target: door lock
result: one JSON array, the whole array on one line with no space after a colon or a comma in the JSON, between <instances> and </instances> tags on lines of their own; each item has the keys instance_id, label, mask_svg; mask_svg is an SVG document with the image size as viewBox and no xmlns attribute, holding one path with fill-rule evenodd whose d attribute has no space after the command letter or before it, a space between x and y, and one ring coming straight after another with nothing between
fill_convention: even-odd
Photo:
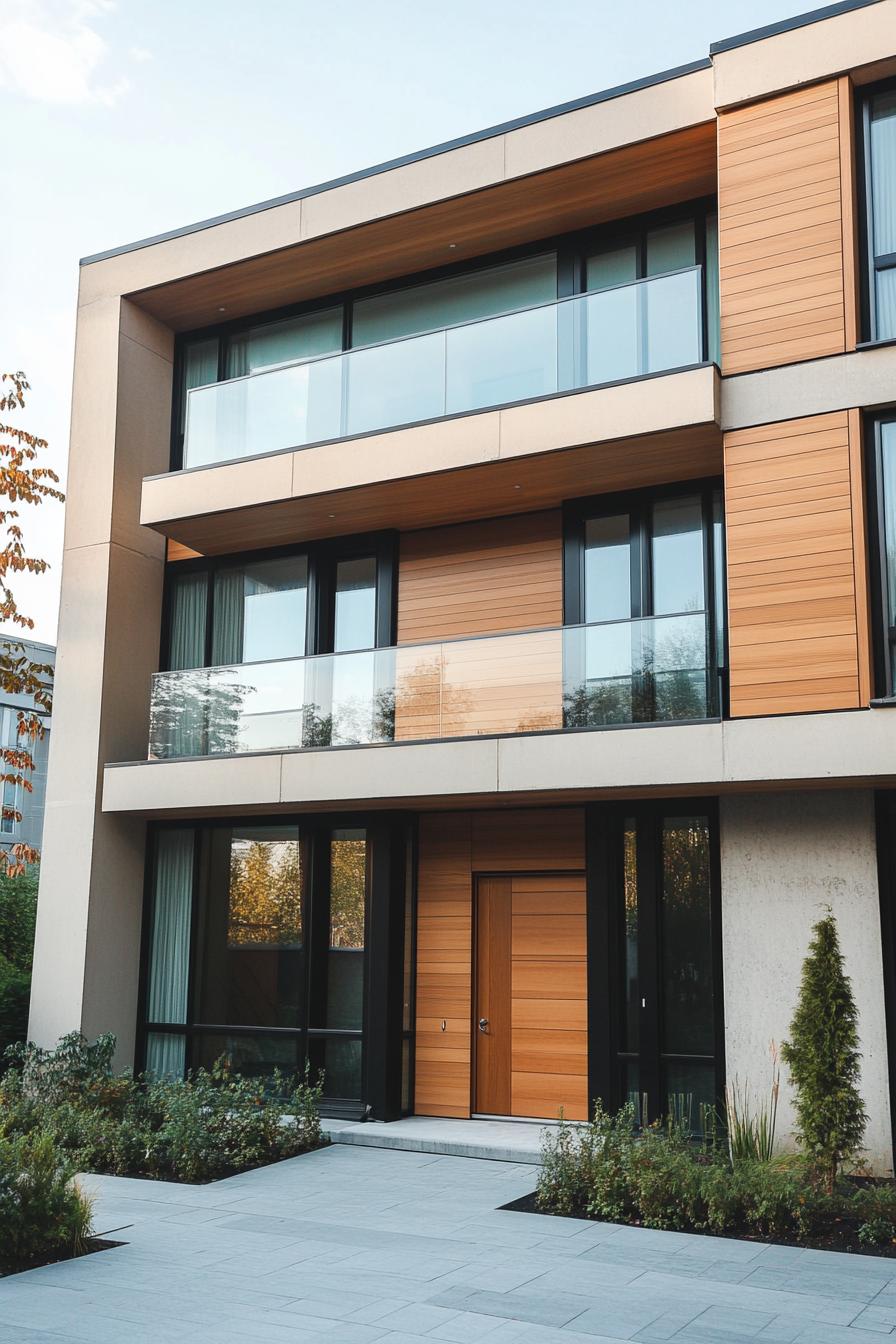
<instances>
[{"instance_id":1,"label":"door lock","mask_svg":"<svg viewBox=\"0 0 896 1344\"><path fill-rule=\"evenodd\" d=\"M478 1024L479 1031L483 1033L487 1033L489 1022L487 1018L484 1017L479 1019Z\"/></svg>"}]
</instances>

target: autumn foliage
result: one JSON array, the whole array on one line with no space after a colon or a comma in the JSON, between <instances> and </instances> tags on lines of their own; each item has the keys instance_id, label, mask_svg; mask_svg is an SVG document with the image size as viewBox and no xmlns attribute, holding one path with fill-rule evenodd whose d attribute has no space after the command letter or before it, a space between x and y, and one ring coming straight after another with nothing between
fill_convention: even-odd
<instances>
[{"instance_id":1,"label":"autumn foliage","mask_svg":"<svg viewBox=\"0 0 896 1344\"><path fill-rule=\"evenodd\" d=\"M20 505L42 505L46 499L63 500L55 471L38 463L49 443L19 426L5 422L5 417L18 413L25 405L25 394L31 386L23 372L0 374L0 467L0 624L31 632L35 622L18 610L11 585L15 575L23 573L42 574L47 568L47 561L29 554L20 520ZM31 698L38 709L49 716L52 706L52 666L31 661L22 642L0 637L0 688L8 694ZM7 784L31 792L30 775L34 767L31 746L45 734L40 713L21 709L18 716L16 743L0 747L0 780L8 797ZM35 849L20 842L12 846L5 857L8 875L15 876L40 857ZM3 819L21 820L21 814L5 801L2 808Z\"/></svg>"}]
</instances>

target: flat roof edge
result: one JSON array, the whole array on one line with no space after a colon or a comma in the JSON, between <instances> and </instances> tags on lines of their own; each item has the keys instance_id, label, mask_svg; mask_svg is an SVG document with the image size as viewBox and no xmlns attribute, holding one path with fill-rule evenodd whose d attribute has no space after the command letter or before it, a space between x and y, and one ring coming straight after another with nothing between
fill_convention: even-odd
<instances>
[{"instance_id":1,"label":"flat roof edge","mask_svg":"<svg viewBox=\"0 0 896 1344\"><path fill-rule=\"evenodd\" d=\"M850 12L877 4L881 0L838 0L838 2L727 38L710 44L710 56L744 46Z\"/></svg>"},{"instance_id":2,"label":"flat roof edge","mask_svg":"<svg viewBox=\"0 0 896 1344\"><path fill-rule=\"evenodd\" d=\"M80 258L79 265L85 266L181 237L303 199L389 171L563 115L580 110L711 67L711 58L705 57L671 69L651 75L499 124L308 187L165 232ZM859 3L876 3L878 0L858 0Z\"/></svg>"}]
</instances>

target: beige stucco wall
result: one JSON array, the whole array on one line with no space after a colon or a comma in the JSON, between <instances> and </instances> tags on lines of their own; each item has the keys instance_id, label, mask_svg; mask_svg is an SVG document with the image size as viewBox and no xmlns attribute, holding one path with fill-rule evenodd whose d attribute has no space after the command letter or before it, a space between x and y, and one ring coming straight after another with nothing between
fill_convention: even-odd
<instances>
[{"instance_id":1,"label":"beige stucco wall","mask_svg":"<svg viewBox=\"0 0 896 1344\"><path fill-rule=\"evenodd\" d=\"M188 760L146 761L107 766L103 786L103 808L106 813L163 816L191 809L196 813L228 807L259 811L267 807L362 803L411 805L424 799L528 801L546 793L560 798L619 795L620 791L669 793L843 785L859 787L873 780L890 787L896 779L896 711L884 709L783 716L689 725L681 724L587 732L554 733L310 750Z\"/></svg>"},{"instance_id":2,"label":"beige stucco wall","mask_svg":"<svg viewBox=\"0 0 896 1344\"><path fill-rule=\"evenodd\" d=\"M879 0L876 4L831 17L746 45L716 53L713 59L716 108L722 108L749 101L871 64L893 54L893 37L896 30L896 0Z\"/></svg>"},{"instance_id":3,"label":"beige stucco wall","mask_svg":"<svg viewBox=\"0 0 896 1344\"><path fill-rule=\"evenodd\" d=\"M862 1091L868 1111L865 1155L879 1173L892 1173L892 1159L873 796L868 790L732 796L721 799L721 881L726 1061L728 1080L738 1079L757 1093L766 1093L770 1076L769 1043L786 1039L796 1003L801 969L814 924L829 905L837 918L842 948L859 1010L862 1057ZM784 1068L778 1127L778 1136L787 1147L793 1119L792 1095Z\"/></svg>"},{"instance_id":4,"label":"beige stucco wall","mask_svg":"<svg viewBox=\"0 0 896 1344\"><path fill-rule=\"evenodd\" d=\"M142 476L165 465L170 431L171 335L123 300L105 299L81 308L76 339L75 378L53 725L50 752L29 1035L44 1046L62 1033L81 1028L88 1036L112 1029L119 1037L119 1061L129 1063L133 1055L142 895L145 824L138 819L103 815L98 804L103 763L123 752L131 756L145 751L150 675L158 661L164 540L138 524Z\"/></svg>"},{"instance_id":5,"label":"beige stucco wall","mask_svg":"<svg viewBox=\"0 0 896 1344\"><path fill-rule=\"evenodd\" d=\"M707 366L652 378L405 428L191 471L167 473L144 482L140 518L147 526L200 515L452 470L591 444L601 444L719 422L719 377L716 368Z\"/></svg>"}]
</instances>

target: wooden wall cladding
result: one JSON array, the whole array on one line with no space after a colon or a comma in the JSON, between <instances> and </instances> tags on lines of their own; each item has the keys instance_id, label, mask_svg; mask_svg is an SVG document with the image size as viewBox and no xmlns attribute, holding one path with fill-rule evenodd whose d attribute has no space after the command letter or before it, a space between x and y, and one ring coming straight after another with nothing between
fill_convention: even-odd
<instances>
[{"instance_id":1,"label":"wooden wall cladding","mask_svg":"<svg viewBox=\"0 0 896 1344\"><path fill-rule=\"evenodd\" d=\"M732 374L838 353L854 346L856 305L851 103L849 80L845 76L719 114L718 124L719 220L722 370Z\"/></svg>"},{"instance_id":2,"label":"wooden wall cladding","mask_svg":"<svg viewBox=\"0 0 896 1344\"><path fill-rule=\"evenodd\" d=\"M416 970L415 1110L417 1114L462 1117L470 1115L472 941L471 830L469 814L422 815L419 828Z\"/></svg>"},{"instance_id":3,"label":"wooden wall cladding","mask_svg":"<svg viewBox=\"0 0 896 1344\"><path fill-rule=\"evenodd\" d=\"M406 533L401 538L398 601L398 643L416 643L562 624L562 523L559 509Z\"/></svg>"},{"instance_id":4,"label":"wooden wall cladding","mask_svg":"<svg viewBox=\"0 0 896 1344\"><path fill-rule=\"evenodd\" d=\"M471 1113L472 954L473 873L490 871L519 872L581 871L584 867L585 834L584 813L580 808L427 814L420 817L418 866L415 1109L416 1114L463 1117Z\"/></svg>"},{"instance_id":5,"label":"wooden wall cladding","mask_svg":"<svg viewBox=\"0 0 896 1344\"><path fill-rule=\"evenodd\" d=\"M584 874L512 877L511 930L511 1115L538 1118L556 1118L561 1105L568 1120L588 1120L588 1094L586 902Z\"/></svg>"},{"instance_id":6,"label":"wooden wall cladding","mask_svg":"<svg viewBox=\"0 0 896 1344\"><path fill-rule=\"evenodd\" d=\"M403 534L400 553L397 627L399 644L427 644L426 648L409 648L397 654L396 739L404 740L527 731L562 727L562 636L549 631L522 635L514 641L479 637L562 625L562 523L559 509ZM439 640L460 641L433 648Z\"/></svg>"},{"instance_id":7,"label":"wooden wall cladding","mask_svg":"<svg viewBox=\"0 0 896 1344\"><path fill-rule=\"evenodd\" d=\"M733 717L855 708L869 703L871 678L859 416L853 412L839 412L737 431L724 436L731 713Z\"/></svg>"}]
</instances>

